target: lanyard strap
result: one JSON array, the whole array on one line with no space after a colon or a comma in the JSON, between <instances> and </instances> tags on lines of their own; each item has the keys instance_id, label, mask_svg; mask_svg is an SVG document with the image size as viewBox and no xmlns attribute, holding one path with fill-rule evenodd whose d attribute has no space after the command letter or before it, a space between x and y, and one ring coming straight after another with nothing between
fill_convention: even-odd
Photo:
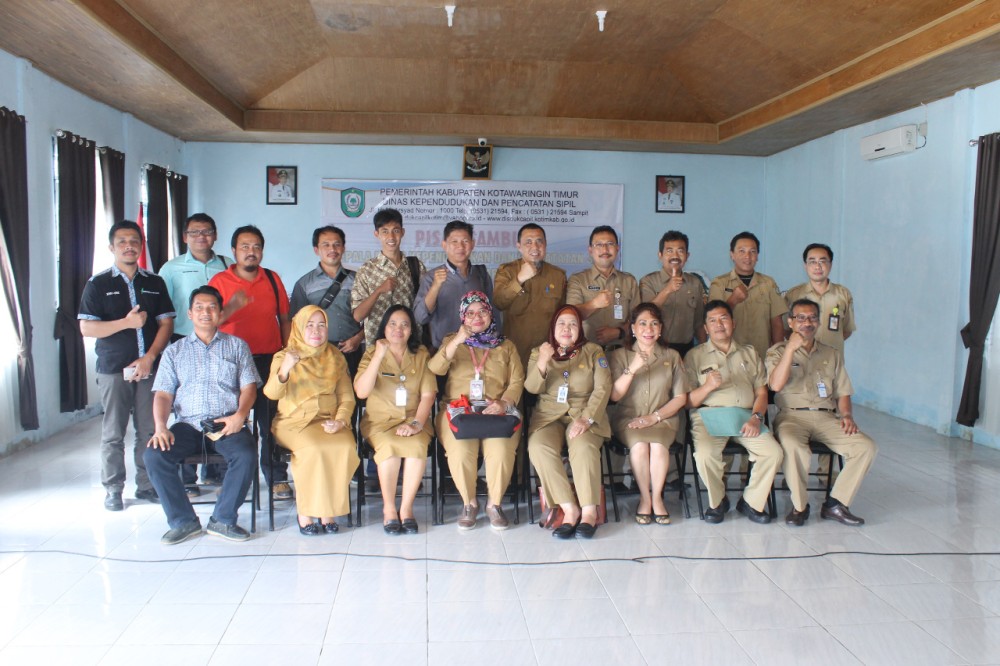
<instances>
[{"instance_id":1,"label":"lanyard strap","mask_svg":"<svg viewBox=\"0 0 1000 666\"><path fill-rule=\"evenodd\" d=\"M468 345L469 352L472 359L475 374L477 379L479 378L485 366L490 349L486 349L481 363L478 363L473 348Z\"/></svg>"}]
</instances>

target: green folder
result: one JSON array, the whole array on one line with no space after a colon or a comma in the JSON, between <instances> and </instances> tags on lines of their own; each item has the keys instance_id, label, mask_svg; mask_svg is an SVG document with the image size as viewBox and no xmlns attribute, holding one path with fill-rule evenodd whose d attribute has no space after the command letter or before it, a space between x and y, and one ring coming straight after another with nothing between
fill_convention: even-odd
<instances>
[{"instance_id":1,"label":"green folder","mask_svg":"<svg viewBox=\"0 0 1000 666\"><path fill-rule=\"evenodd\" d=\"M699 409L698 413L710 435L718 437L741 436L741 428L751 417L752 413L750 409L735 407L709 407ZM767 426L761 423L760 431L762 435L768 432Z\"/></svg>"}]
</instances>

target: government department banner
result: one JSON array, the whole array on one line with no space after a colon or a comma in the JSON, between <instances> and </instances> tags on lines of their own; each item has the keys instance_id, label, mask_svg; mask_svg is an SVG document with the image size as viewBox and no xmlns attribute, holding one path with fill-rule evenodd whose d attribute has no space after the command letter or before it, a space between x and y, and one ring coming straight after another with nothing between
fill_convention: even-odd
<instances>
[{"instance_id":1,"label":"government department banner","mask_svg":"<svg viewBox=\"0 0 1000 666\"><path fill-rule=\"evenodd\" d=\"M445 257L441 246L443 226L449 221L458 219L474 224L476 246L472 257L473 263L486 264L491 274L502 264L520 256L516 248L517 229L531 221L545 228L548 243L547 261L564 268L569 275L592 265L586 250L590 233L595 226L608 225L615 229L623 243L623 185L543 182L395 181L322 179L322 222L343 228L347 236L347 250L343 260L346 265L359 266L380 251L379 241L374 237L373 215L381 208L395 208L403 214L405 234L402 245L405 254L418 256L429 269L444 263Z\"/></svg>"}]
</instances>

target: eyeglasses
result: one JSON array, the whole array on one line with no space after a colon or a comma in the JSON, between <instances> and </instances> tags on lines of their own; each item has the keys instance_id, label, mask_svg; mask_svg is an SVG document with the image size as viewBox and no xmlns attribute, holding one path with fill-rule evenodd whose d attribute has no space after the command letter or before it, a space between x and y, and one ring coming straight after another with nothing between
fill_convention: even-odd
<instances>
[{"instance_id":1,"label":"eyeglasses","mask_svg":"<svg viewBox=\"0 0 1000 666\"><path fill-rule=\"evenodd\" d=\"M819 317L815 315L800 315L794 315L794 320L799 323L816 323L819 321Z\"/></svg>"},{"instance_id":2,"label":"eyeglasses","mask_svg":"<svg viewBox=\"0 0 1000 666\"><path fill-rule=\"evenodd\" d=\"M594 243L590 246L596 249L613 249L619 246L617 242L605 242L603 243Z\"/></svg>"},{"instance_id":3,"label":"eyeglasses","mask_svg":"<svg viewBox=\"0 0 1000 666\"><path fill-rule=\"evenodd\" d=\"M467 310L465 314L465 319L473 319L471 318L483 319L488 316L488 312L484 310Z\"/></svg>"},{"instance_id":4,"label":"eyeglasses","mask_svg":"<svg viewBox=\"0 0 1000 666\"><path fill-rule=\"evenodd\" d=\"M825 258L819 259L808 259L806 263L811 266L814 265L820 265L825 266L831 264L830 260Z\"/></svg>"},{"instance_id":5,"label":"eyeglasses","mask_svg":"<svg viewBox=\"0 0 1000 666\"><path fill-rule=\"evenodd\" d=\"M202 230L190 230L186 232L188 236L195 237L209 237L215 235L216 231L209 229L204 229Z\"/></svg>"}]
</instances>

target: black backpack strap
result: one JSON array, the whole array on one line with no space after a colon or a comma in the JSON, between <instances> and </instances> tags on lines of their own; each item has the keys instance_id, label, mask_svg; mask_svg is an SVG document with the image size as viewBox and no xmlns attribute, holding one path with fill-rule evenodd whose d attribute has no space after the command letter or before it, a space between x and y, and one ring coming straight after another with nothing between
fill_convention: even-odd
<instances>
[{"instance_id":1,"label":"black backpack strap","mask_svg":"<svg viewBox=\"0 0 1000 666\"><path fill-rule=\"evenodd\" d=\"M321 309L326 310L340 292L343 283L349 276L353 272L341 269L336 278L328 288L319 302L318 305Z\"/></svg>"},{"instance_id":2,"label":"black backpack strap","mask_svg":"<svg viewBox=\"0 0 1000 666\"><path fill-rule=\"evenodd\" d=\"M276 318L275 320L279 328L279 335L281 330L280 317L280 301L277 284L272 272L268 269L264 268L264 272L272 287L276 304Z\"/></svg>"},{"instance_id":3,"label":"black backpack strap","mask_svg":"<svg viewBox=\"0 0 1000 666\"><path fill-rule=\"evenodd\" d=\"M420 268L419 259L414 256L406 256L406 260L410 273L414 297L420 289Z\"/></svg>"}]
</instances>

